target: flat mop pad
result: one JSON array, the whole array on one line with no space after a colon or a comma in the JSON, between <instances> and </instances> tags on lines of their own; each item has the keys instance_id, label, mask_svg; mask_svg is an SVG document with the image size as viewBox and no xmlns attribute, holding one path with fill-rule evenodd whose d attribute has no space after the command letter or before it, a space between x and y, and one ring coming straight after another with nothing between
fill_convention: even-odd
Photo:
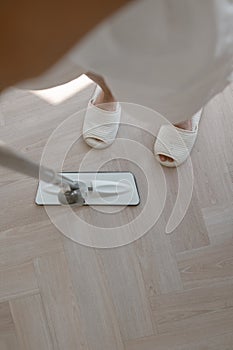
<instances>
[{"instance_id":1,"label":"flat mop pad","mask_svg":"<svg viewBox=\"0 0 233 350\"><path fill-rule=\"evenodd\" d=\"M72 173L61 173L63 175L76 183L80 183L81 186L87 189L81 193L83 193L84 201L81 205L113 205L134 206L138 205L140 201L136 181L134 175L129 172L82 172L78 173L74 172ZM36 205L61 205L61 201L59 200L60 188L55 185L40 181L39 184L36 196Z\"/></svg>"}]
</instances>

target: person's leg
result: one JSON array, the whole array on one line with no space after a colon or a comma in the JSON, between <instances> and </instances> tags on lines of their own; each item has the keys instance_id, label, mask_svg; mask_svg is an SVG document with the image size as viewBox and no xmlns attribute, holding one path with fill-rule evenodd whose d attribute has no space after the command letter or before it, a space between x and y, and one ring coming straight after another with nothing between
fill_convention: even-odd
<instances>
[{"instance_id":1,"label":"person's leg","mask_svg":"<svg viewBox=\"0 0 233 350\"><path fill-rule=\"evenodd\" d=\"M101 90L99 94L96 98L94 102L94 105L101 109L106 110L112 111L116 109L116 105L117 101L115 97L113 95L110 89L106 83L104 78L92 72L87 72L86 75L97 84L100 86Z\"/></svg>"}]
</instances>

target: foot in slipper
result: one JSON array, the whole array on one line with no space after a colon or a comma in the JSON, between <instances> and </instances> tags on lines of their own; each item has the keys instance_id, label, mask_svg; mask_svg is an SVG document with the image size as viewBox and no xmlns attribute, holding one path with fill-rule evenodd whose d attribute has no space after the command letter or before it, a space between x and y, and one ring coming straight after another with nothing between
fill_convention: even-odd
<instances>
[{"instance_id":1,"label":"foot in slipper","mask_svg":"<svg viewBox=\"0 0 233 350\"><path fill-rule=\"evenodd\" d=\"M194 115L191 120L177 125L175 126L166 124L161 127L158 134L154 147L154 153L157 160L163 165L169 167L177 167L186 161L195 143L197 137L198 131L198 127L202 112L202 109Z\"/></svg>"},{"instance_id":2,"label":"foot in slipper","mask_svg":"<svg viewBox=\"0 0 233 350\"><path fill-rule=\"evenodd\" d=\"M121 107L119 103L114 101L112 102L104 98L104 94L100 87L97 85L96 89L92 98L89 102L88 106L84 120L83 129L83 137L86 143L90 146L97 149L103 149L111 145L114 141L116 137L118 130L120 121L121 113Z\"/></svg>"}]
</instances>

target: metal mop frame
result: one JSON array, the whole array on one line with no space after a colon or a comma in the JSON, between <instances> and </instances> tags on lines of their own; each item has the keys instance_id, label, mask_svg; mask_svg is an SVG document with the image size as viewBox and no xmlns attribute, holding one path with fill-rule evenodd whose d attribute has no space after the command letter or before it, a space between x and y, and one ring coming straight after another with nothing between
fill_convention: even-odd
<instances>
[{"instance_id":1,"label":"metal mop frame","mask_svg":"<svg viewBox=\"0 0 233 350\"><path fill-rule=\"evenodd\" d=\"M4 142L0 141L0 165L18 172L40 180L36 200L36 204L41 205L49 205L74 204L79 206L86 205L138 205L140 202L136 180L133 174L129 172L103 172L97 173L93 172L83 173L74 173L80 175L72 180L72 173L67 173L71 178L66 177L61 173L57 173L52 169L42 166L37 163L32 161L19 152L6 145ZM55 187L57 191L53 192L54 188L49 193L48 188L44 189L43 183L49 184ZM41 197L43 190L46 195ZM53 194L51 199L51 193Z\"/></svg>"}]
</instances>

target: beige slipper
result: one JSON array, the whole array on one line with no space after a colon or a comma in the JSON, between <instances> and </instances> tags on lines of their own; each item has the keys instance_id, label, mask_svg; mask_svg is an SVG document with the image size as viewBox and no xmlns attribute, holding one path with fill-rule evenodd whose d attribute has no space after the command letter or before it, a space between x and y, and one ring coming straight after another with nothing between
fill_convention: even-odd
<instances>
[{"instance_id":1,"label":"beige slipper","mask_svg":"<svg viewBox=\"0 0 233 350\"><path fill-rule=\"evenodd\" d=\"M115 110L112 111L104 110L94 105L94 102L101 91L101 89L97 84L97 87L92 98L89 102L88 106L84 120L83 129L83 137L86 143L90 146L97 149L103 149L111 145L114 141L116 137L118 130L120 121L121 113L121 106L117 101Z\"/></svg>"},{"instance_id":2,"label":"beige slipper","mask_svg":"<svg viewBox=\"0 0 233 350\"><path fill-rule=\"evenodd\" d=\"M197 138L198 130L199 123L203 109L200 109L192 118L192 131L186 130L181 129L170 124L163 125L160 129L154 145L154 153L156 158L160 163L162 165L169 167L177 167L186 161L188 157L191 152ZM159 155L163 155L172 158L174 162L165 161L161 161Z\"/></svg>"}]
</instances>

